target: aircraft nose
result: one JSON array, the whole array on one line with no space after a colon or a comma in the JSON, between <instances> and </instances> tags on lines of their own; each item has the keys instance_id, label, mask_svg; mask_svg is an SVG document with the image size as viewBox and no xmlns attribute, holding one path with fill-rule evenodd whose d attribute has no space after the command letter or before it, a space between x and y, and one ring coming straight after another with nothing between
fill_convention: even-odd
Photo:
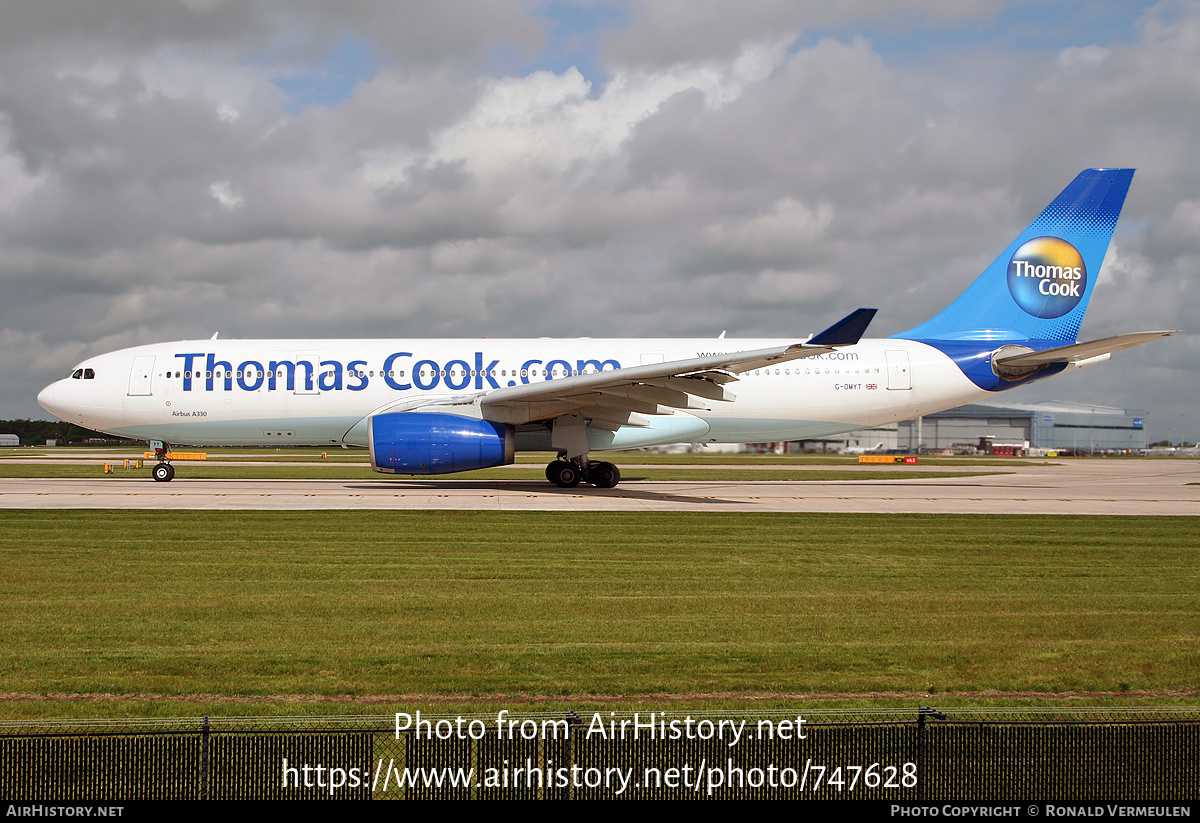
<instances>
[{"instance_id":1,"label":"aircraft nose","mask_svg":"<svg viewBox=\"0 0 1200 823\"><path fill-rule=\"evenodd\" d=\"M37 401L40 406L47 411L58 416L61 409L61 404L57 399L59 387L59 383L55 382L43 389L37 396Z\"/></svg>"}]
</instances>

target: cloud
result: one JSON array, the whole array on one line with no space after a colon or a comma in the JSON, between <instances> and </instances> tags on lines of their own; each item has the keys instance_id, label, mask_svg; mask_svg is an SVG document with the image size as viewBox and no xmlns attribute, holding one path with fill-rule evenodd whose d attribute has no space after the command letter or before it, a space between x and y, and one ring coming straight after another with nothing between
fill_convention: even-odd
<instances>
[{"instance_id":1,"label":"cloud","mask_svg":"<svg viewBox=\"0 0 1200 823\"><path fill-rule=\"evenodd\" d=\"M1140 167L1084 335L1187 325L1200 244L1197 223L1200 13L1193 4L1167 2L1148 7L1137 24L1071 41L1071 26L1042 25L1057 41L1026 39L1039 22L1034 5L911 3L628 3L595 27L558 25L537 6L513 3L130 2L114 6L52 0L15 7L0 33L0 331L23 349L8 355L0 416L37 415L35 392L89 352L188 336L412 336L669 335L792 336L816 331L858 305L881 305L874 333L898 333L943 308L1080 169L1098 164ZM1191 337L1121 354L1113 365L1060 385L1081 401L1169 408L1195 402ZM335 62L349 42L361 61L340 75ZM1171 375L1165 382L1144 377L1160 358ZM318 84L306 99L280 77ZM579 49L581 69L563 62L566 48Z\"/></svg>"}]
</instances>

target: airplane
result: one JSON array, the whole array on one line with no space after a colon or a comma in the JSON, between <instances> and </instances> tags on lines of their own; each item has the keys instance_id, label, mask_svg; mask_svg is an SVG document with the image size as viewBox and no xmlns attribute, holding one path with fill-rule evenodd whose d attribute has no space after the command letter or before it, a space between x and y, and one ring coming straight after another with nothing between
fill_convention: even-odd
<instances>
[{"instance_id":1,"label":"airplane","mask_svg":"<svg viewBox=\"0 0 1200 823\"><path fill-rule=\"evenodd\" d=\"M517 450L557 451L545 470L548 481L567 489L584 482L610 489L621 480L617 465L588 459L590 452L680 443L749 443L815 438L888 424L959 406L1072 369L1095 365L1119 350L1169 336L1173 331L1140 332L1079 343L1077 335L1135 170L1089 169L1081 172L954 302L930 320L888 339L861 339L876 310L862 307L806 340L669 339L383 340L194 340L140 346L89 358L38 395L39 405L64 420L121 437L150 441L157 455L153 479L170 482L175 473L169 444L199 446L351 446L368 448L373 470L393 475L436 475L511 464Z\"/></svg>"},{"instance_id":2,"label":"airplane","mask_svg":"<svg viewBox=\"0 0 1200 823\"><path fill-rule=\"evenodd\" d=\"M885 442L879 441L873 446L860 446L846 447L840 450L842 454L855 455L876 454L885 451Z\"/></svg>"}]
</instances>

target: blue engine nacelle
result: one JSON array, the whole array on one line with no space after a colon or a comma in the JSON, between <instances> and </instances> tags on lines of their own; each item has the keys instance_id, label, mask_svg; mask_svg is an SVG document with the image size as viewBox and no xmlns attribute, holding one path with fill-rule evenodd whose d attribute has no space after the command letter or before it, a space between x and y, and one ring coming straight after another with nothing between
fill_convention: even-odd
<instances>
[{"instance_id":1,"label":"blue engine nacelle","mask_svg":"<svg viewBox=\"0 0 1200 823\"><path fill-rule=\"evenodd\" d=\"M513 427L459 415L438 413L395 412L372 416L368 421L368 435L372 467L377 472L420 475L450 473L514 463L515 436Z\"/></svg>"}]
</instances>

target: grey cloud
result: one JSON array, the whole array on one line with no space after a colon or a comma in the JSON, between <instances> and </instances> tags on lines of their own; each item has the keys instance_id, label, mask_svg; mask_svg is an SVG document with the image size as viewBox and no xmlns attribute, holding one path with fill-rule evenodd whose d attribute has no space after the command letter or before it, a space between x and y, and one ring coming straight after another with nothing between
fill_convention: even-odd
<instances>
[{"instance_id":1,"label":"grey cloud","mask_svg":"<svg viewBox=\"0 0 1200 823\"><path fill-rule=\"evenodd\" d=\"M901 3L884 0L820 0L798 3L787 0L753 0L733 6L722 0L634 0L627 5L633 25L609 35L606 57L618 65L669 65L677 62L735 57L744 43L788 35L795 37L808 30L851 26L864 23L902 31L991 20L1002 4L993 0L968 0L951 4L934 0L911 0Z\"/></svg>"},{"instance_id":2,"label":"grey cloud","mask_svg":"<svg viewBox=\"0 0 1200 823\"><path fill-rule=\"evenodd\" d=\"M388 59L411 67L455 60L487 61L490 49L507 48L533 53L545 39L545 24L530 15L518 0L444 0L435 4L413 0L344 0L336 4L310 0L259 0L253 4L228 0L123 0L119 3L97 3L86 0L41 0L36 4L16 3L5 6L5 25L0 28L0 51L83 57L149 53L166 48L192 48L264 60L312 61L324 57L333 43L349 35L371 42Z\"/></svg>"},{"instance_id":3,"label":"grey cloud","mask_svg":"<svg viewBox=\"0 0 1200 823\"><path fill-rule=\"evenodd\" d=\"M760 3L743 10L688 3L689 17L672 17L670 4L634 5L629 29L610 36L607 85L589 87L579 74L508 77L493 51L538 48L545 26L519 6L359 3L333 9L319 4L164 4L166 11L122 3L112 19L62 18L79 4L23 4L1 37L0 106L0 282L0 339L22 351L7 354L0 416L36 414L35 391L86 354L155 340L211 336L607 336L792 336L815 332L859 304L883 308L872 333L898 333L944 307L1081 168L1102 163L1140 166L1116 240L1111 276L1099 286L1083 333L1091 336L1190 324L1198 246L1197 88L1198 14L1182 6L1174 17L1155 11L1130 43L1083 44L1059 53L1015 52L994 41L968 55L942 52L928 62L891 63L866 39L849 36L780 48L780 36L822 25L904 25L872 2L799 12L795 3ZM1194 403L1194 336L1120 354L1112 363L1047 386L1049 395L1132 406ZM317 59L345 32L373 43L380 70L342 103L289 113L271 72L306 53ZM965 19L992 20L994 4L968 5ZM935 21L934 4L914 11Z\"/></svg>"}]
</instances>

